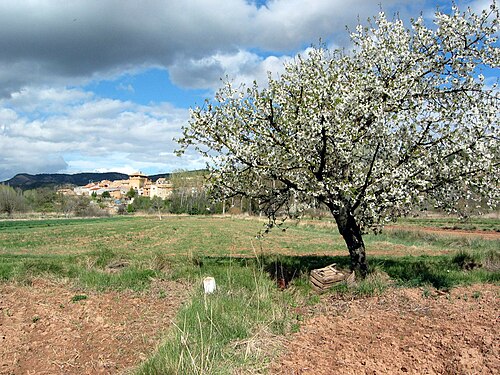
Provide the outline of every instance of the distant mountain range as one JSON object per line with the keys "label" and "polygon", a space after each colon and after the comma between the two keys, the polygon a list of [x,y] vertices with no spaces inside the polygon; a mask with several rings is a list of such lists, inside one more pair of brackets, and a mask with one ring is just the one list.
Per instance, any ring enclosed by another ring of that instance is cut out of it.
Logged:
{"label": "distant mountain range", "polygon": [[[128,179],[130,175],[116,172],[109,172],[105,173],[88,173],[66,174],[39,174],[33,175],[24,173],[19,174],[8,180],[2,182],[3,184],[24,190],[34,189],[44,187],[69,186],[69,185],[80,186],[86,185],[90,182],[98,182],[104,180],[115,180]],[[169,178],[170,174],[165,172],[164,174],[160,174],[148,176],[148,178],[154,181],[161,177]]]}

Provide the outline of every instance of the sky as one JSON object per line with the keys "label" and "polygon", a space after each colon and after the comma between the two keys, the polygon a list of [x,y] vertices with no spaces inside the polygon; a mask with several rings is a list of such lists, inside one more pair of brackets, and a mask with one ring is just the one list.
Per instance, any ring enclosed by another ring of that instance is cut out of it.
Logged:
{"label": "sky", "polygon": [[[149,174],[204,168],[205,162],[191,150],[179,158],[173,154],[178,147],[174,139],[181,135],[181,129],[189,121],[189,108],[202,105],[205,98],[211,98],[225,76],[238,82],[264,82],[268,71],[278,74],[284,69],[282,64],[321,40],[332,48],[350,47],[346,27],[352,28],[381,11],[407,19],[423,14],[430,21],[436,8],[448,9],[452,1],[404,0],[74,0],[0,0],[0,182],[20,173],[134,172],[139,170]],[[489,0],[463,0],[456,3],[478,10],[488,7]]]}

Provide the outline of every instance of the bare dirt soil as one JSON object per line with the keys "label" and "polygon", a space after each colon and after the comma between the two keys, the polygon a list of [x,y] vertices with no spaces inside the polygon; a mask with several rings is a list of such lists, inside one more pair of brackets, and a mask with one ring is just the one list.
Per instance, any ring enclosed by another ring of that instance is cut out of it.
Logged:
{"label": "bare dirt soil", "polygon": [[271,373],[292,375],[305,374],[494,374],[500,373],[500,286],[488,285],[477,285],[452,289],[450,293],[417,289],[391,289],[381,296],[355,300],[347,300],[324,296],[300,331],[291,337],[286,345],[286,353],[273,364]]}
{"label": "bare dirt soil", "polygon": [[0,284],[0,375],[35,374],[113,374],[122,373],[136,365],[149,356],[159,342],[162,334],[171,326],[171,321],[187,297],[188,286],[175,282],[156,282],[148,293],[118,292],[82,292],[63,282],[36,278],[31,285]]}

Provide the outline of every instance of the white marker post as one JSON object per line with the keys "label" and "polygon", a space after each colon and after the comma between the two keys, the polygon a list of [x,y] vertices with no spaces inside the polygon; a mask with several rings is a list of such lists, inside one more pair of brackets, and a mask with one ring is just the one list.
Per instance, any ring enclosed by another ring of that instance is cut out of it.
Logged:
{"label": "white marker post", "polygon": [[203,285],[205,294],[210,294],[216,291],[216,283],[214,278],[212,277],[205,277],[203,280]]}

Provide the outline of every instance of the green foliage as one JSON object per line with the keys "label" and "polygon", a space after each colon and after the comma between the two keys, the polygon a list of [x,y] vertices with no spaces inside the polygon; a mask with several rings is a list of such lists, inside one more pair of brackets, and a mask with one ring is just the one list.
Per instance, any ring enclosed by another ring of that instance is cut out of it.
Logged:
{"label": "green foliage", "polygon": [[78,272],[74,258],[66,256],[44,255],[40,256],[26,255],[6,255],[2,254],[0,257],[0,281],[14,280],[21,282],[28,282],[34,277],[46,277],[73,278],[77,276]]}
{"label": "green foliage", "polygon": [[349,285],[345,282],[341,282],[334,285],[328,292],[335,296],[343,298],[360,297],[370,297],[383,294],[389,286],[389,279],[379,272],[373,272],[368,274],[366,278],[357,281],[351,285]]}
{"label": "green foliage", "polygon": [[33,220],[12,221],[8,220],[4,220],[0,221],[0,231],[6,231],[10,233],[21,232],[30,234],[34,230],[45,230],[45,228],[60,228],[77,227],[81,229],[88,225],[88,226],[96,228],[105,223],[109,223],[113,221],[122,222],[128,218],[105,219],[97,218],[86,218],[84,219],[55,219]]}
{"label": "green foliage", "polygon": [[133,212],[138,211],[148,211],[152,206],[152,201],[149,197],[143,196],[136,196],[133,201],[130,205],[133,209],[132,213]]}
{"label": "green foliage", "polygon": [[183,214],[196,215],[205,214],[218,213],[215,209],[205,192],[196,192],[174,191],[168,200],[169,202],[169,211],[174,214]]}
{"label": "green foliage", "polygon": [[380,295],[389,287],[389,279],[383,271],[377,270],[369,273],[367,277],[363,279],[358,281],[354,286],[353,290],[355,295],[363,297],[367,296],[371,296]]}
{"label": "green foliage", "polygon": [[11,262],[7,262],[6,259],[2,259],[2,262],[0,262],[0,282],[10,280],[14,278],[14,269],[15,265]]}
{"label": "green foliage", "polygon": [[168,205],[167,201],[158,196],[155,196],[150,199],[151,207],[152,209],[157,210],[165,209]]}
{"label": "green foliage", "polygon": [[26,201],[21,192],[14,189],[12,187],[1,184],[0,187],[0,213],[7,213],[10,217],[16,212],[22,212],[26,210]]}
{"label": "green foliage", "polygon": [[[67,216],[73,214],[78,217],[106,216],[106,212],[102,209],[106,207],[102,203],[102,198],[110,197],[109,192],[104,192],[102,197],[98,197],[96,192],[92,193],[91,197],[85,196],[67,196],[62,194],[58,194],[54,188],[38,188],[36,189],[24,191],[24,196],[30,209],[36,212],[51,213],[63,213]],[[95,205],[95,201],[100,204]]]}
{"label": "green foliage", "polygon": [[384,271],[400,285],[409,286],[431,285],[438,289],[445,289],[450,288],[456,285],[465,284],[491,282],[500,282],[500,272],[490,272],[481,268],[476,268],[469,271],[462,270],[454,261],[452,256],[420,256],[418,257],[412,257],[386,258],[381,260]]}
{"label": "green foliage", "polygon": [[89,202],[89,199],[86,197],[79,197],[74,211],[75,216],[80,217],[104,217],[109,216],[109,212],[105,210],[99,205],[96,202],[92,201]]}
{"label": "green foliage", "polygon": [[137,192],[131,187],[127,193],[126,192],[126,197],[130,199],[131,199],[137,196]]}
{"label": "green foliage", "polygon": [[124,204],[120,204],[118,207],[117,212],[118,215],[123,215],[127,212],[126,210],[126,206]]}
{"label": "green foliage", "polygon": [[73,212],[76,217],[102,217],[107,216],[110,214],[101,208],[94,200],[89,197],[85,196],[79,196],[77,197],[69,198],[65,203],[66,207],[65,209],[68,213]]}
{"label": "green foliage", "polygon": [[64,275],[66,270],[64,266],[56,260],[50,259],[40,259],[36,260],[32,259],[27,259],[22,264],[22,268],[25,273],[30,276],[56,275],[59,276]]}
{"label": "green foliage", "polygon": [[218,210],[216,205],[213,204],[207,193],[205,186],[207,178],[207,172],[203,170],[199,171],[178,171],[172,174],[170,178],[174,188],[174,190],[168,199],[169,203],[169,212],[176,214],[185,214],[194,215],[216,213],[221,213],[223,209]]}
{"label": "green foliage", "polygon": [[29,206],[33,211],[38,212],[55,212],[61,210],[60,198],[57,194],[55,188],[38,188],[36,189],[28,190],[24,192],[24,196],[26,199]]}

